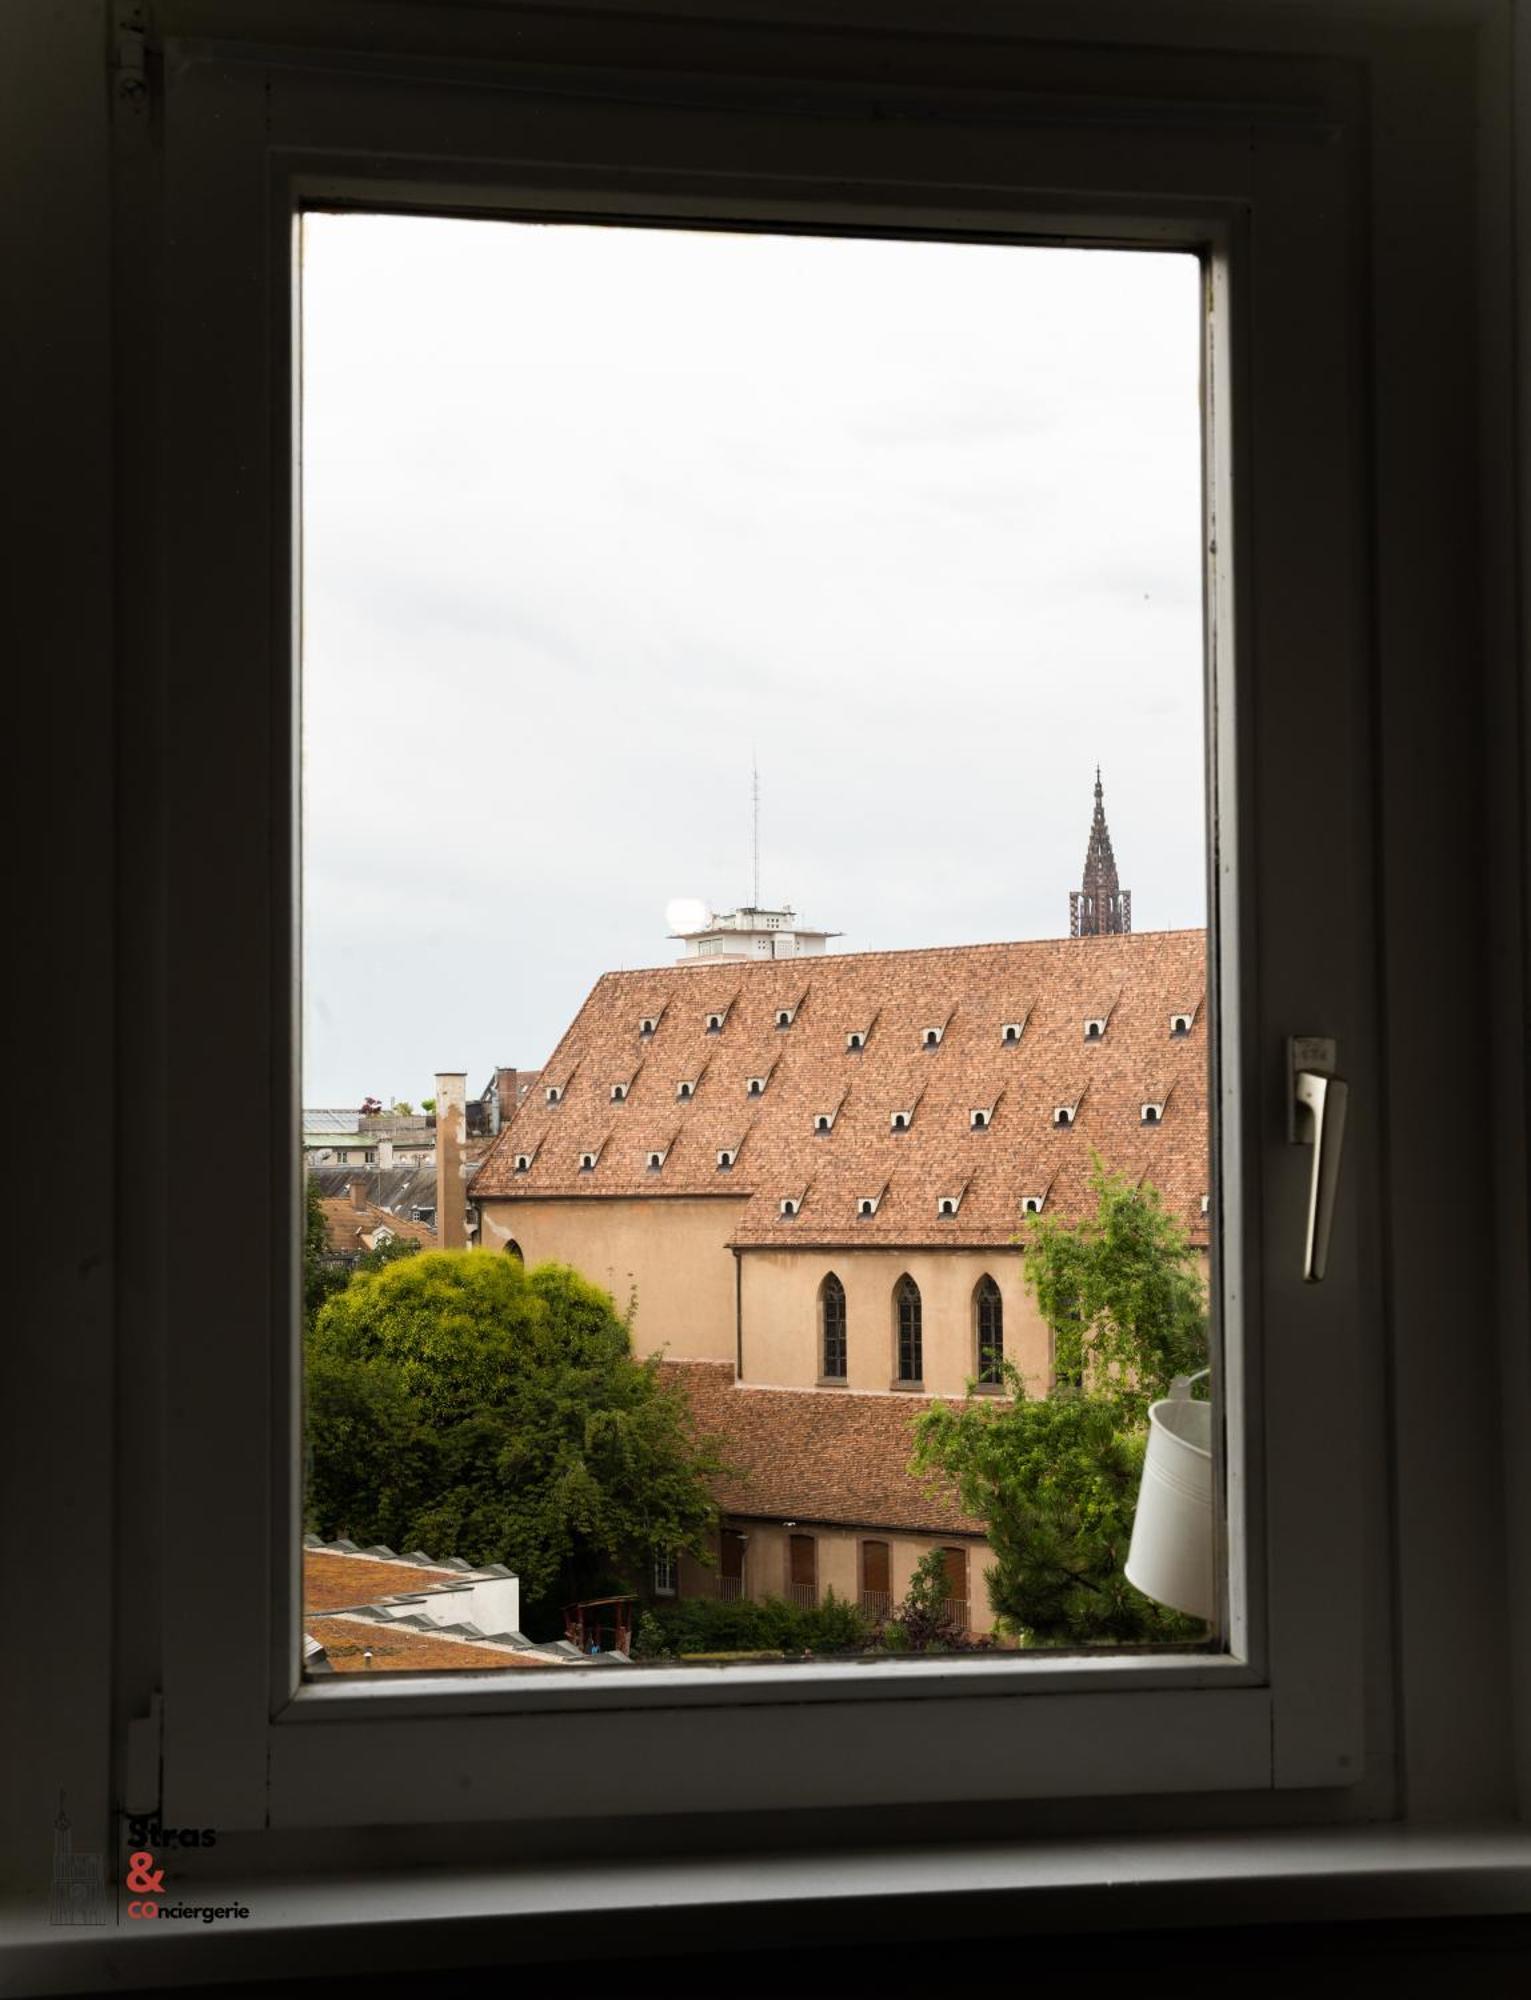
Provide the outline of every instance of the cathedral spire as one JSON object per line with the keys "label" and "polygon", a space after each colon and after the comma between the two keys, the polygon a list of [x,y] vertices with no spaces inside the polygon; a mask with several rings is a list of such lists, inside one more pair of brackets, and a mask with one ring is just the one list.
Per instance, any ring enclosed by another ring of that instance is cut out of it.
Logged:
{"label": "cathedral spire", "polygon": [[1070,893],[1070,935],[1074,937],[1131,933],[1131,893],[1120,889],[1113,849],[1104,813],[1101,774],[1097,764],[1094,792],[1094,807],[1081,888]]}

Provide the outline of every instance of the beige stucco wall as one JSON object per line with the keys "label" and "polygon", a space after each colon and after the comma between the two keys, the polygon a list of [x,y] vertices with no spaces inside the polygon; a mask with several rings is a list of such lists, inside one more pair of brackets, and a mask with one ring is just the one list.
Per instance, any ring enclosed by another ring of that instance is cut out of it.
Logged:
{"label": "beige stucco wall", "polygon": [[[969,1627],[975,1634],[993,1629],[993,1615],[984,1581],[985,1566],[993,1559],[985,1541],[957,1535],[914,1534],[892,1530],[863,1530],[801,1521],[796,1532],[811,1533],[816,1541],[818,1595],[821,1601],[831,1588],[840,1598],[858,1601],[861,1587],[861,1544],[866,1538],[886,1542],[890,1548],[890,1592],[895,1604],[906,1595],[917,1563],[929,1549],[946,1546],[966,1548],[968,1556]],[[789,1530],[781,1523],[731,1517],[729,1524],[748,1537],[744,1563],[744,1595],[758,1599],[786,1595],[789,1572]],[[679,1596],[717,1596],[717,1570],[686,1556],[678,1567]]]}
{"label": "beige stucco wall", "polygon": [[482,1203],[482,1249],[502,1253],[508,1240],[516,1240],[528,1265],[549,1261],[567,1264],[610,1292],[621,1311],[636,1287],[635,1348],[643,1356],[662,1348],[673,1359],[736,1359],[735,1259],[728,1246],[743,1204],[736,1199],[674,1197],[497,1202],[491,1199]]}
{"label": "beige stucco wall", "polygon": [[848,1389],[884,1393],[894,1385],[897,1371],[893,1287],[902,1274],[911,1275],[922,1293],[924,1393],[960,1397],[977,1369],[974,1287],[985,1273],[999,1285],[1004,1305],[1004,1352],[1038,1390],[1045,1388],[1050,1360],[1050,1335],[1023,1283],[1022,1254],[1017,1248],[983,1251],[746,1251],[742,1258],[743,1381],[753,1383],[809,1387],[820,1381],[819,1285],[831,1270],[845,1287],[846,1300]]}

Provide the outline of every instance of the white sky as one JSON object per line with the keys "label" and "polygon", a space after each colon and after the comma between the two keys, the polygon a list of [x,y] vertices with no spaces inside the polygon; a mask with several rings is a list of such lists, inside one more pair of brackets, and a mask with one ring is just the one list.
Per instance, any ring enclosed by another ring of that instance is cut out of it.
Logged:
{"label": "white sky", "polygon": [[751,896],[750,761],[757,752],[762,786],[762,898],[843,933],[842,950],[1064,935],[1084,859],[1096,762],[1136,930],[1200,925],[1205,912],[1197,264],[1177,255],[350,216],[310,216],[304,248],[305,1103],[429,1096],[436,1069],[539,1066],[603,969],[670,962],[664,905],[682,894],[726,910]]}

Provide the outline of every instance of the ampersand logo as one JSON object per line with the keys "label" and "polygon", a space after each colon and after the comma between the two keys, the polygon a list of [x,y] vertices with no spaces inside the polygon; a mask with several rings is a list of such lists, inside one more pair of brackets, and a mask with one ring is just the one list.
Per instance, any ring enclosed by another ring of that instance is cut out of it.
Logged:
{"label": "ampersand logo", "polygon": [[139,1895],[147,1893],[163,1894],[164,1869],[153,1867],[153,1854],[147,1851],[140,1851],[130,1855],[125,1887]]}

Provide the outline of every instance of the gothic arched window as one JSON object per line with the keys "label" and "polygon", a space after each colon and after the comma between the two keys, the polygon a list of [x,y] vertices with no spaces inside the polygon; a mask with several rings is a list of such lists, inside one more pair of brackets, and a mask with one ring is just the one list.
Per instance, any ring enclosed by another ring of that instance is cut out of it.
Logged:
{"label": "gothic arched window", "polygon": [[1000,1288],[992,1276],[985,1274],[978,1282],[974,1292],[974,1311],[978,1383],[997,1387],[1003,1383],[1003,1302]]}
{"label": "gothic arched window", "polygon": [[844,1380],[847,1372],[846,1304],[843,1284],[833,1272],[825,1276],[819,1289],[819,1311],[821,1346],[821,1375],[824,1380]]}
{"label": "gothic arched window", "polygon": [[524,1257],[521,1247],[515,1239],[508,1239],[504,1246],[504,1252],[512,1257],[517,1261],[524,1264]]}
{"label": "gothic arched window", "polygon": [[897,1347],[897,1379],[901,1382],[920,1382],[923,1378],[922,1308],[919,1288],[912,1278],[905,1273],[896,1283],[894,1294]]}

